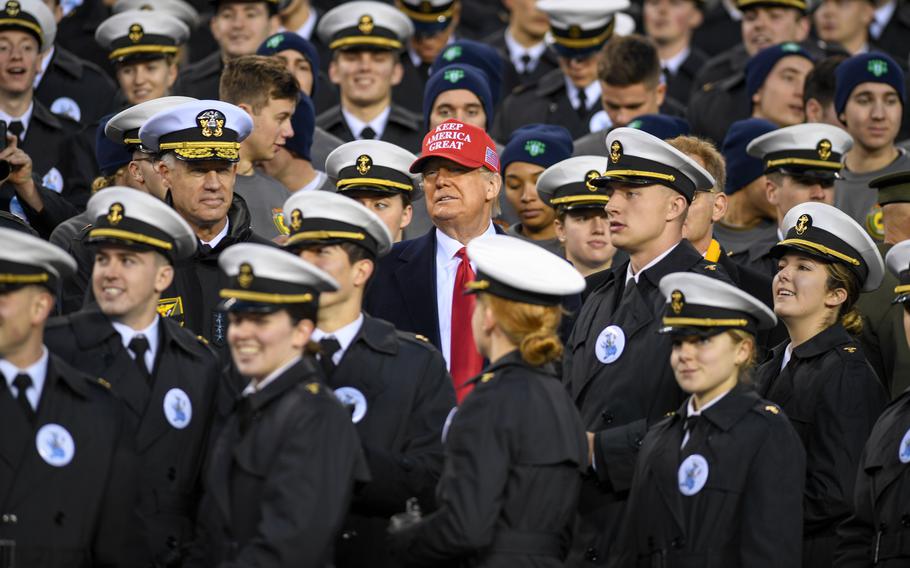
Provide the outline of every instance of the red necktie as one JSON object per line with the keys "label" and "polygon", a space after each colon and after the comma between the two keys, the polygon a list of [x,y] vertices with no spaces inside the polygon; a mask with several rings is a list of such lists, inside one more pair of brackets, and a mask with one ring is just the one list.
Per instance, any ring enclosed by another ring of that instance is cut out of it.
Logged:
{"label": "red necktie", "polygon": [[460,261],[456,274],[453,292],[451,322],[451,329],[450,372],[452,377],[458,403],[472,390],[473,386],[463,384],[468,380],[479,374],[482,369],[482,358],[477,351],[474,341],[471,324],[472,316],[476,300],[474,296],[464,294],[466,284],[473,280],[475,275],[466,253],[466,249],[462,247],[455,255]]}

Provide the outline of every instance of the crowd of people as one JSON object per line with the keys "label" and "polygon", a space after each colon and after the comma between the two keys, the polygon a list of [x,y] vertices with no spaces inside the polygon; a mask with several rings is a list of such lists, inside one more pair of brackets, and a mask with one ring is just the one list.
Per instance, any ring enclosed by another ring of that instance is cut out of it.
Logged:
{"label": "crowd of people", "polygon": [[910,567],[910,114],[907,109],[910,3],[893,0],[0,0],[0,392],[0,568],[136,567],[141,568],[482,566],[491,567]]}

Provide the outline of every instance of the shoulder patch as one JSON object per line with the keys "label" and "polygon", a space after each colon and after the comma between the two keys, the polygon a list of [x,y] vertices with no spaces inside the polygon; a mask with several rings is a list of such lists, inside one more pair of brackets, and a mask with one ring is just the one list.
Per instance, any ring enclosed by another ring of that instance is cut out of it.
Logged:
{"label": "shoulder patch", "polygon": [[767,404],[769,405],[764,406],[764,410],[767,412],[771,414],[776,415],[780,414],[780,409],[777,405],[771,404]]}
{"label": "shoulder patch", "polygon": [[842,349],[845,351],[852,354],[853,352],[854,354],[857,350],[857,347],[851,346],[846,346]]}
{"label": "shoulder patch", "polygon": [[493,372],[489,372],[483,374],[480,379],[481,384],[482,383],[487,383],[494,378],[495,374]]}
{"label": "shoulder patch", "polygon": [[429,343],[429,339],[425,336],[420,334],[414,334],[414,337],[418,340],[427,343]]}
{"label": "shoulder patch", "polygon": [[305,385],[306,390],[308,390],[311,394],[315,395],[319,393],[320,391],[320,385],[319,383],[314,381],[309,383]]}
{"label": "shoulder patch", "polygon": [[717,265],[715,264],[709,264],[704,266],[704,269],[710,271],[716,271],[717,267]]}
{"label": "shoulder patch", "polygon": [[112,386],[108,381],[100,377],[99,377],[95,379],[95,383],[99,385],[107,390],[111,390]]}
{"label": "shoulder patch", "polygon": [[203,345],[209,346],[209,341],[201,335],[197,335],[196,337],[197,341]]}

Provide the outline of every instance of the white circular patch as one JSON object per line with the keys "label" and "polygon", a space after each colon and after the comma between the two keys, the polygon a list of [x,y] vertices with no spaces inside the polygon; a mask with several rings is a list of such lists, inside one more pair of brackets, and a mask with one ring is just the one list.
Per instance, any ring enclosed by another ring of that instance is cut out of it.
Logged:
{"label": "white circular patch", "polygon": [[165,417],[171,426],[177,429],[181,429],[185,428],[190,424],[192,417],[192,404],[189,396],[182,390],[178,388],[171,388],[165,395],[163,401],[163,409]]}
{"label": "white circular patch", "polygon": [[443,426],[441,440],[443,444],[446,442],[447,435],[452,421],[459,407],[455,406],[450,411],[445,421]]}
{"label": "white circular patch", "polygon": [[64,180],[62,175],[56,167],[53,167],[46,173],[42,179],[42,185],[58,193],[61,193],[64,187]]}
{"label": "white circular patch", "polygon": [[698,454],[693,454],[686,458],[679,467],[678,474],[679,491],[686,496],[692,496],[698,493],[704,486],[707,480],[709,472],[708,464],[705,458]]}
{"label": "white circular patch", "polygon": [[910,429],[904,434],[899,447],[899,459],[902,463],[906,463],[910,462]]}
{"label": "white circular patch", "polygon": [[75,443],[73,438],[69,432],[62,426],[58,424],[50,423],[41,427],[38,431],[35,440],[37,451],[44,461],[50,465],[56,467],[62,467],[68,465],[73,459],[75,452]]}
{"label": "white circular patch", "polygon": [[367,402],[365,396],[358,389],[351,387],[342,387],[335,390],[335,395],[342,404],[352,412],[352,422],[357,423],[361,421],[367,412]]}
{"label": "white circular patch", "polygon": [[614,362],[622,355],[625,345],[625,336],[623,331],[618,325],[610,325],[603,330],[596,339],[595,352],[597,358],[601,363],[610,364]]}
{"label": "white circular patch", "polygon": [[52,113],[65,116],[77,122],[81,121],[81,109],[76,101],[67,97],[60,97],[51,104],[50,109]]}

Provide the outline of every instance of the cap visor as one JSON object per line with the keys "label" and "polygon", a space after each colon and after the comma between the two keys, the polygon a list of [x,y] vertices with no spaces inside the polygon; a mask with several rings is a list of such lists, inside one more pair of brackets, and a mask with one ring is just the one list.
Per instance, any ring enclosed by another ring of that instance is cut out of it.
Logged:
{"label": "cap visor", "polygon": [[454,152],[450,152],[445,150],[443,150],[419,157],[411,166],[409,170],[412,173],[421,173],[425,162],[433,158],[441,158],[446,159],[468,168],[475,169],[486,165],[483,162],[471,160]]}

